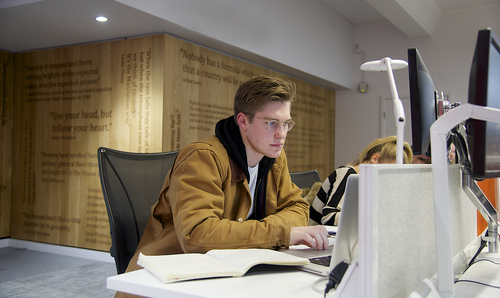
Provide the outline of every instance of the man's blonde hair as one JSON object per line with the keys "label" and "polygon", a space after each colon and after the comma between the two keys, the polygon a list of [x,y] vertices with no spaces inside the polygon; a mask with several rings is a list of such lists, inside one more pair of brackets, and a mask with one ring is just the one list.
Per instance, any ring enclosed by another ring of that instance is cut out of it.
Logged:
{"label": "man's blonde hair", "polygon": [[273,101],[286,102],[293,102],[296,98],[296,87],[294,83],[288,80],[284,80],[279,78],[260,75],[252,78],[242,84],[238,89],[235,95],[234,104],[233,108],[234,112],[235,121],[238,114],[240,113],[251,114],[251,118],[268,103]]}

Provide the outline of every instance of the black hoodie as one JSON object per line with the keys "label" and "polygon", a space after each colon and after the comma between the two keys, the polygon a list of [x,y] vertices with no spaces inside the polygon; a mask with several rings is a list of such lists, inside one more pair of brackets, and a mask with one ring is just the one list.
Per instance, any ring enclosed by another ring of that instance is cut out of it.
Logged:
{"label": "black hoodie", "polygon": [[[227,151],[229,156],[244,173],[248,181],[249,179],[248,165],[245,147],[242,140],[238,125],[235,123],[234,116],[231,116],[216,123],[215,134]],[[264,156],[259,163],[259,169],[257,177],[256,192],[254,195],[254,210],[252,210],[251,218],[259,220],[265,217],[265,210],[267,175],[275,161],[275,159]]]}

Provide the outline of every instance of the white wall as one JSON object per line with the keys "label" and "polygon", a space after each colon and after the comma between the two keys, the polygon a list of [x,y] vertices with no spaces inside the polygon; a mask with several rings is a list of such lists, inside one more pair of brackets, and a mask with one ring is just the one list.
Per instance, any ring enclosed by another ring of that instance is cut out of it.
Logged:
{"label": "white wall", "polygon": [[331,89],[342,88],[351,85],[351,75],[353,26],[345,19],[332,11],[330,7],[321,1],[285,0],[213,0],[209,1],[187,0],[150,0],[146,1],[128,0],[115,0],[168,21],[175,25],[170,29],[170,33],[219,51],[304,79]]}
{"label": "white wall", "polygon": [[[354,27],[354,43],[359,45],[359,51],[364,51],[365,61],[377,60],[385,57],[407,60],[407,48],[416,47],[419,51],[431,75],[436,88],[448,95],[451,102],[467,102],[468,84],[468,78],[478,30],[491,27],[498,37],[500,33],[500,4],[481,8],[462,10],[446,13],[442,17],[432,37],[419,39],[410,39],[405,36],[390,23],[386,21],[359,24]],[[357,84],[362,81],[362,73],[359,67],[362,63],[361,54],[353,54],[352,76],[353,89],[337,91],[336,102],[335,167],[351,162],[362,149],[375,138],[381,137],[380,121],[381,98],[391,98],[387,73],[369,72],[364,72],[364,79],[369,85],[368,92],[363,94],[357,91]],[[409,97],[408,69],[394,71],[400,98]],[[406,126],[411,125],[410,119],[407,119]]]}

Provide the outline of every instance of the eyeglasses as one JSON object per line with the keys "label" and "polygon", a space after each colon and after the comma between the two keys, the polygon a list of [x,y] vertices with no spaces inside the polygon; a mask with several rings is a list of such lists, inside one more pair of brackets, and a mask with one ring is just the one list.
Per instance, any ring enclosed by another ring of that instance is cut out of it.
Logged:
{"label": "eyeglasses", "polygon": [[265,118],[259,117],[255,115],[250,113],[245,113],[248,115],[264,120],[264,121],[267,125],[267,127],[268,131],[273,132],[277,130],[282,126],[283,126],[286,132],[290,131],[293,127],[295,123],[293,120],[288,120],[284,122],[282,122],[275,120],[269,120]]}

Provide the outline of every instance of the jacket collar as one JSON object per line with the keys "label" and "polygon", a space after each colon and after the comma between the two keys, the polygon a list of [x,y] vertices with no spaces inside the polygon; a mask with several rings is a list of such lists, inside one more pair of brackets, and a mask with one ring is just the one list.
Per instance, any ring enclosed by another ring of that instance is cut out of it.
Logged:
{"label": "jacket collar", "polygon": [[240,167],[238,167],[236,163],[230,158],[229,159],[231,170],[232,175],[231,180],[233,182],[238,182],[243,181],[246,177],[246,175],[244,171],[242,171]]}

